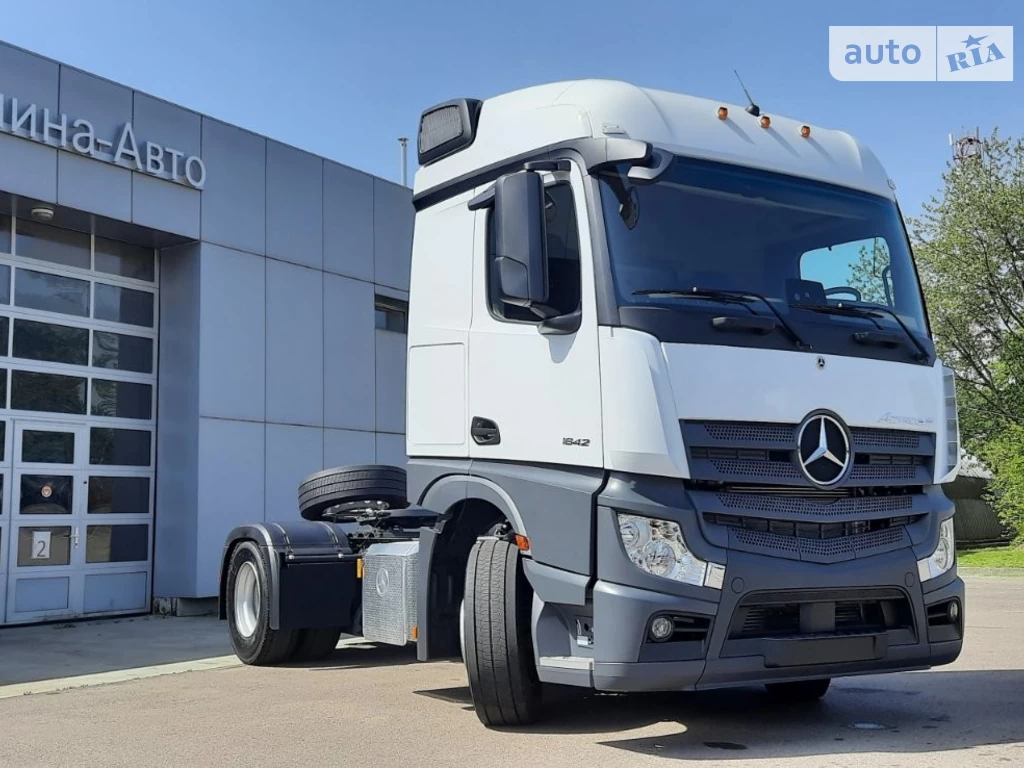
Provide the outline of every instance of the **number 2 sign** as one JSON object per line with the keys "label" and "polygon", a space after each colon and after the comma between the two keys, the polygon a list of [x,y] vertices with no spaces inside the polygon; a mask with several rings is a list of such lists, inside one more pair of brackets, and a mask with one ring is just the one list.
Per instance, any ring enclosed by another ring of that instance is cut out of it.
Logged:
{"label": "number 2 sign", "polygon": [[38,559],[47,560],[50,558],[51,538],[51,532],[47,530],[36,530],[32,532],[32,550],[31,555],[32,559]]}

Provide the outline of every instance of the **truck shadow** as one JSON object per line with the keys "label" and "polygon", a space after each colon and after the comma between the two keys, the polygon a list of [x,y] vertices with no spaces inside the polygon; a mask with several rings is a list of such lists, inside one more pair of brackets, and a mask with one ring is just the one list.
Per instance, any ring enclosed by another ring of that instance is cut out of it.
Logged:
{"label": "truck shadow", "polygon": [[[501,729],[507,733],[538,734],[594,734],[602,745],[630,752],[680,760],[747,759],[870,753],[908,754],[938,752],[990,745],[1024,744],[1024,719],[1021,715],[1021,697],[1024,692],[1024,670],[959,671],[914,673],[839,679],[823,701],[800,705],[784,705],[758,687],[692,693],[610,694],[549,686],[545,693],[545,713],[542,722],[519,729]],[[470,710],[467,688],[418,692]],[[637,735],[615,738],[629,731],[641,731]]]}
{"label": "truck shadow", "polygon": [[280,665],[289,668],[306,668],[317,671],[411,665],[417,662],[415,645],[397,646],[364,642],[353,638],[344,640],[329,656],[314,662],[296,662]]}

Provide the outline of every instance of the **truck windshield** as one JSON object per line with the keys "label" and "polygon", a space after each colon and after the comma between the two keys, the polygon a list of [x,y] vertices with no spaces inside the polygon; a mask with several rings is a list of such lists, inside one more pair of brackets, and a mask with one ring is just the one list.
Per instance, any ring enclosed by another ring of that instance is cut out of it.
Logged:
{"label": "truck windshield", "polygon": [[[734,165],[677,157],[655,183],[633,184],[624,165],[602,173],[599,178],[613,280],[620,312],[625,308],[658,308],[679,314],[677,341],[736,343],[708,333],[707,314],[759,314],[782,321],[778,330],[786,332],[786,325],[813,339],[815,348],[846,354],[863,354],[864,348],[852,343],[850,334],[884,342],[881,346],[919,349],[928,332],[919,286],[899,211],[891,199],[829,184]],[[738,307],[700,295],[716,291],[744,292],[762,297],[772,306],[760,302]],[[742,340],[742,345],[780,346],[786,335],[770,333]],[[695,313],[705,318],[699,324],[684,320]],[[658,327],[668,326],[662,316]]]}

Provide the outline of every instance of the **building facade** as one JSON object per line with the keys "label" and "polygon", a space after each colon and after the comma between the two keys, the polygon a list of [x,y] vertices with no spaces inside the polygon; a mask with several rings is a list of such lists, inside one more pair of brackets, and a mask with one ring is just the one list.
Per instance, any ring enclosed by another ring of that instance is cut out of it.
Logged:
{"label": "building facade", "polygon": [[413,217],[411,190],[0,42],[0,588],[0,625],[148,611],[153,600],[200,599],[217,595],[219,561],[225,536],[239,522],[297,518],[296,487],[302,478],[318,469],[350,463],[404,463],[405,323]]}

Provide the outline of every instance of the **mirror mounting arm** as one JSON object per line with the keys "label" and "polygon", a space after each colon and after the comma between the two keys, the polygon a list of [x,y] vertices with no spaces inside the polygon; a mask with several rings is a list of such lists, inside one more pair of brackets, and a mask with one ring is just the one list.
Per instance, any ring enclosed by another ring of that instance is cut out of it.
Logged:
{"label": "mirror mounting arm", "polygon": [[582,311],[578,309],[571,313],[560,315],[543,320],[539,325],[539,332],[543,335],[570,335],[576,333],[581,326],[582,318]]}

